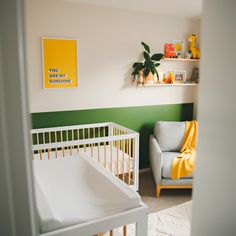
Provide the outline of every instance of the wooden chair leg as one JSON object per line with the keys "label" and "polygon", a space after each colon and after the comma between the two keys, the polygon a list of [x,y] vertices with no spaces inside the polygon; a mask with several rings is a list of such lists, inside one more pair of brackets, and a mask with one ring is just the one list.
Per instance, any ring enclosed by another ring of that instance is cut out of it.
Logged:
{"label": "wooden chair leg", "polygon": [[161,187],[162,186],[157,185],[156,188],[156,197],[159,198],[160,197]]}

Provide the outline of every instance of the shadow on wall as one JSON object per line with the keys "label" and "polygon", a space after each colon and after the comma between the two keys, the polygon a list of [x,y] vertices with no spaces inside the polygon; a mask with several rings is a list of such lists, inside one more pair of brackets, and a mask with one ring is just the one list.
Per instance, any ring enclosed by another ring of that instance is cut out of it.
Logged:
{"label": "shadow on wall", "polygon": [[164,105],[146,106],[134,107],[114,108],[94,109],[88,110],[66,111],[53,112],[39,113],[32,113],[32,128],[42,128],[62,126],[94,123],[107,122],[114,122],[124,126],[133,130],[140,133],[140,169],[149,167],[149,137],[152,132],[156,121],[179,121],[192,120],[193,114],[193,103],[187,104],[178,104]]}

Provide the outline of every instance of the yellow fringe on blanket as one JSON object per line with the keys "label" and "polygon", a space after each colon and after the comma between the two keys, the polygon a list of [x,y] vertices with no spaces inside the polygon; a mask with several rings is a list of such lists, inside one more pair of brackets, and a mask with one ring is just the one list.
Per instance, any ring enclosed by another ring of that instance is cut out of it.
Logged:
{"label": "yellow fringe on blanket", "polygon": [[182,177],[185,177],[189,175],[193,172],[195,164],[196,154],[196,145],[197,139],[198,125],[197,121],[189,121],[185,122],[185,132],[183,140],[183,142],[181,150],[180,149],[181,154],[173,160],[172,165],[172,179],[178,179]]}

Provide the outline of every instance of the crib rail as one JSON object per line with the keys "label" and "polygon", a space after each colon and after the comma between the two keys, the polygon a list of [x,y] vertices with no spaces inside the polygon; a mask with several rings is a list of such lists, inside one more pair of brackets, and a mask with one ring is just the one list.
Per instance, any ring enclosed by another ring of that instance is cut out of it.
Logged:
{"label": "crib rail", "polygon": [[139,152],[138,148],[139,142],[139,134],[120,125],[110,122],[106,123],[103,123],[80,125],[38,129],[31,130],[32,144],[32,159],[35,160],[56,159],[74,157],[80,155],[91,158],[118,177],[120,179],[136,190],[138,190],[138,168]]}

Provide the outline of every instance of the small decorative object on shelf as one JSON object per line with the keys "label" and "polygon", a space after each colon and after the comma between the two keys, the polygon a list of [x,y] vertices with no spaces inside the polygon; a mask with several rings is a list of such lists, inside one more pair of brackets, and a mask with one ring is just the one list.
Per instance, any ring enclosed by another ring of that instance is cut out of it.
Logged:
{"label": "small decorative object on shelf", "polygon": [[174,71],[175,84],[176,83],[181,83],[181,84],[186,82],[186,71]]}
{"label": "small decorative object on shelf", "polygon": [[188,50],[186,54],[186,59],[191,59],[192,55],[192,51],[190,50]]}
{"label": "small decorative object on shelf", "polygon": [[174,44],[165,44],[165,53],[164,51],[165,55],[165,58],[176,58],[177,57],[175,51]]}
{"label": "small decorative object on shelf", "polygon": [[173,40],[173,42],[175,53],[177,58],[183,58],[183,40]]}
{"label": "small decorative object on shelf", "polygon": [[191,82],[195,83],[199,83],[199,69],[196,67],[194,68],[193,69],[191,77]]}
{"label": "small decorative object on shelf", "polygon": [[[156,53],[152,55],[150,55],[150,48],[146,43],[142,42],[141,43],[145,50],[143,53],[144,59],[145,59],[144,62],[135,62],[133,65],[133,70],[132,74],[134,77],[134,81],[137,85],[145,83],[148,84],[154,84],[159,78],[159,76],[156,68],[161,65],[160,64],[159,62],[163,57],[164,55],[160,53]],[[155,79],[154,75],[156,75],[157,79]]]}
{"label": "small decorative object on shelf", "polygon": [[193,34],[188,38],[189,44],[190,42],[189,47],[190,52],[191,50],[191,59],[200,59],[200,52],[198,48],[196,46],[196,36],[197,35]]}
{"label": "small decorative object on shelf", "polygon": [[166,84],[174,84],[175,81],[174,72],[167,72],[163,79],[163,83]]}
{"label": "small decorative object on shelf", "polygon": [[196,61],[200,59],[200,52],[198,48],[196,46],[196,38],[197,38],[195,34],[192,34],[191,36],[187,38],[187,40],[189,43],[189,50],[184,49],[184,41],[182,40],[173,40],[172,43],[166,43],[164,46],[164,51],[165,57],[164,59],[168,60],[174,59],[172,60],[177,60]]}

